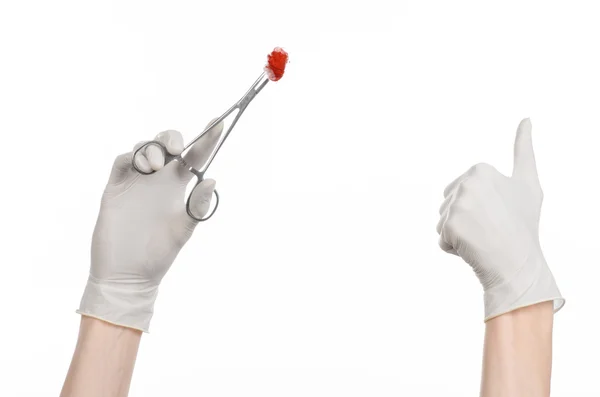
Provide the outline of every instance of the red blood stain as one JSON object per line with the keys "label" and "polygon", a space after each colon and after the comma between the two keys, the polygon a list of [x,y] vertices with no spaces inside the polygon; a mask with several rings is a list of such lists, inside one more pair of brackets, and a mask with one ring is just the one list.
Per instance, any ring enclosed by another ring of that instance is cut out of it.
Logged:
{"label": "red blood stain", "polygon": [[265,71],[271,81],[277,81],[281,79],[284,73],[286,65],[288,61],[288,53],[280,47],[276,47],[268,57],[268,63],[265,67]]}

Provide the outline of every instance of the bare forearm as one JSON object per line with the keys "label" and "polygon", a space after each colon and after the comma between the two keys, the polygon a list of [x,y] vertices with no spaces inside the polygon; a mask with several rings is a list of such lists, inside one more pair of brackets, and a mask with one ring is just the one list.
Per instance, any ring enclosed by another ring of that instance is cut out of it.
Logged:
{"label": "bare forearm", "polygon": [[490,320],[486,323],[486,327],[481,392],[481,397],[548,397],[550,393],[550,385],[552,358],[553,302],[545,302],[513,311]]}
{"label": "bare forearm", "polygon": [[141,337],[141,332],[133,329],[118,326],[90,317],[82,316],[78,342],[60,397],[127,397],[135,362]]}

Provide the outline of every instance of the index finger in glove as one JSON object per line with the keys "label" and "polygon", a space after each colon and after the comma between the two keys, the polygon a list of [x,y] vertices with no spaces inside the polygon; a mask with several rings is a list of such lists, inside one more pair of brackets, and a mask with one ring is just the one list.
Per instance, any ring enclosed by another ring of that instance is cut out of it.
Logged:
{"label": "index finger in glove", "polygon": [[444,198],[448,198],[454,191],[469,175],[471,171],[471,169],[458,177],[449,184],[448,184],[444,190]]}

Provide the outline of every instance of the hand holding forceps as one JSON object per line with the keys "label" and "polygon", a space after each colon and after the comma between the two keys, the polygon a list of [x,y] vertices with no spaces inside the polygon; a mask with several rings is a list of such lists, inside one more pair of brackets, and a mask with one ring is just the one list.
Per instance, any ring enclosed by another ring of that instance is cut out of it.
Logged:
{"label": "hand holding forceps", "polygon": [[[259,77],[241,99],[239,100],[218,118],[211,123],[196,137],[185,146],[180,154],[176,155],[170,154],[162,142],[156,141],[150,141],[141,146],[134,152],[132,165],[137,172],[146,175],[152,174],[156,171],[145,172],[136,165],[136,155],[150,146],[157,146],[162,151],[165,161],[165,165],[172,161],[176,161],[197,177],[196,183],[186,201],[186,211],[189,216],[199,222],[208,220],[215,212],[219,203],[219,196],[218,191],[214,190],[216,201],[212,212],[205,217],[198,217],[193,214],[190,206],[190,202],[193,192],[204,178],[204,175],[224,142],[249,104],[270,80],[264,72]],[[185,162],[183,157],[194,144],[208,132],[237,110],[237,112],[233,120],[227,129],[221,135],[217,144],[211,152],[203,166],[196,169]]]}

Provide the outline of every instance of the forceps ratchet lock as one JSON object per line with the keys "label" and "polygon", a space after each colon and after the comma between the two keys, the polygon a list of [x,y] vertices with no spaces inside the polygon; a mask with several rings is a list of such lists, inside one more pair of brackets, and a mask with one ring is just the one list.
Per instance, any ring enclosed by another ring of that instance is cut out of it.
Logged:
{"label": "forceps ratchet lock", "polygon": [[[259,78],[255,81],[247,92],[232,106],[219,117],[209,125],[197,136],[186,145],[180,154],[176,155],[170,154],[163,143],[155,140],[147,142],[134,152],[132,164],[135,170],[141,174],[148,175],[152,174],[157,171],[145,172],[138,167],[135,160],[138,153],[150,146],[157,146],[162,151],[165,161],[165,165],[172,161],[176,161],[196,176],[197,180],[186,201],[186,211],[189,216],[199,222],[208,220],[216,211],[220,200],[217,190],[214,191],[216,201],[212,211],[206,217],[199,217],[193,214],[190,202],[193,193],[203,179],[208,168],[226,139],[249,104],[255,97],[265,86],[270,81],[266,73],[262,73]],[[238,111],[228,128],[223,132],[208,158],[202,166],[197,169],[185,162],[184,157],[190,148],[201,138],[214,127],[224,120],[236,110]]]}

